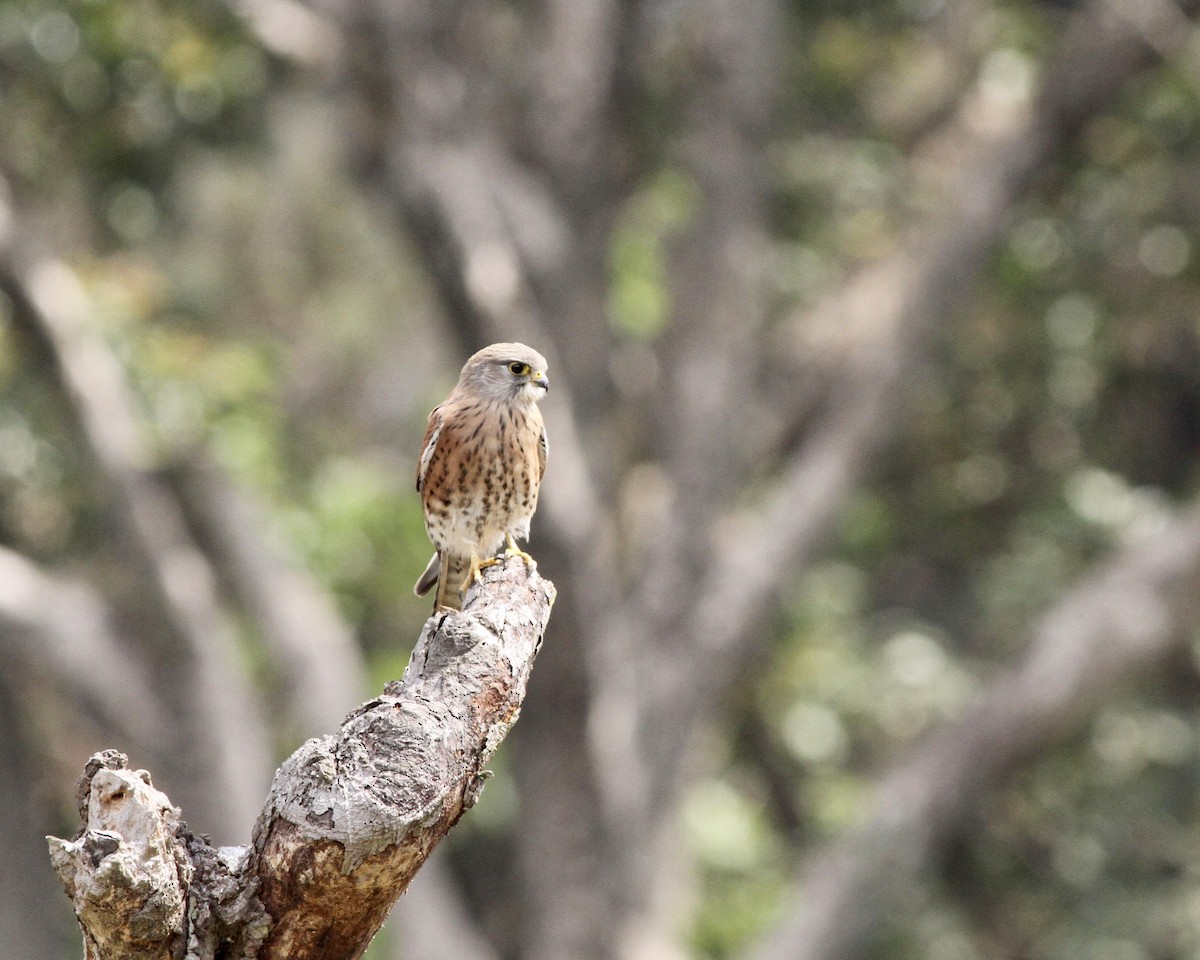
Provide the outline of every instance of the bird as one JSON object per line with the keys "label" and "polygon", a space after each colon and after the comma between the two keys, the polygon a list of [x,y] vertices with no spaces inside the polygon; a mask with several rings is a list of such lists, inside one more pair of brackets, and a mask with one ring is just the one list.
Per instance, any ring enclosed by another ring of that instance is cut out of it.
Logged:
{"label": "bird", "polygon": [[416,486],[421,498],[426,531],[436,550],[413,590],[422,597],[436,584],[434,609],[461,609],[467,587],[480,578],[482,569],[499,561],[500,548],[536,567],[533,558],[517,546],[516,539],[527,540],[549,454],[546,433],[538,403],[548,392],[547,361],[539,352],[521,343],[496,343],[479,350],[467,360],[450,395],[430,413],[417,469]]}

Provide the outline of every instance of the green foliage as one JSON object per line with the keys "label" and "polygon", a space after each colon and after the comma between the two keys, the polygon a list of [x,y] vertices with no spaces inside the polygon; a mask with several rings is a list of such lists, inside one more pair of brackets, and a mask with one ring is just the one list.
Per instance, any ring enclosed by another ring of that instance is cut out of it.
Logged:
{"label": "green foliage", "polygon": [[[407,457],[399,464],[375,441],[297,409],[306,386],[296,379],[324,364],[338,387],[355,381],[358,358],[375,354],[376,319],[398,301],[423,302],[413,274],[360,199],[347,203],[347,179],[304,185],[305,169],[264,170],[265,98],[280,72],[229,4],[208,0],[183,5],[165,0],[4,0],[0,16],[0,170],[27,205],[37,203],[89,252],[70,258],[92,310],[135,390],[149,440],[163,466],[192,446],[203,445],[271,511],[275,535],[333,590],[370,647],[389,650],[423,618],[426,606],[407,589],[427,558],[427,547]],[[8,439],[0,458],[0,537],[42,558],[88,552],[100,534],[106,495],[89,474],[73,428],[26,351],[0,326],[0,435]],[[323,340],[342,352],[300,371],[295,365],[295,344],[310,330],[329,331]],[[317,225],[303,237],[275,217],[296,215],[276,200],[282,190],[300,191],[309,200],[298,208]],[[418,443],[426,398],[409,396],[401,423],[410,447]],[[376,276],[350,272],[367,264]]]}
{"label": "green foliage", "polygon": [[609,320],[622,334],[634,339],[651,340],[660,334],[669,319],[670,308],[666,280],[667,245],[671,237],[683,231],[695,217],[702,199],[696,184],[680,171],[666,170],[660,172],[628,201],[611,238],[610,266],[611,270]]}
{"label": "green foliage", "polygon": [[[795,582],[779,648],[740,715],[755,734],[731,758],[739,800],[718,811],[744,856],[840,834],[862,813],[871,781],[940,723],[958,716],[986,690],[988,678],[1021,655],[1036,617],[1109,547],[1159,527],[1172,502],[1195,494],[1200,433],[1200,287],[1193,239],[1200,225],[1189,187],[1199,141],[1196,86],[1165,68],[1137,84],[1118,108],[1088,128],[1070,161],[1048,175],[1013,223],[970,312],[955,318],[909,382],[905,420],[869,487],[850,498],[831,557]],[[1125,689],[1082,739],[1065,746],[994,797],[980,822],[968,826],[932,894],[920,894],[871,956],[895,958],[1164,958],[1196,955],[1193,858],[1198,734],[1194,664],[1181,664],[1178,690]],[[779,196],[774,213],[780,236],[776,288],[785,302],[814,300],[849,270],[895,249],[911,211],[909,158],[895,140],[926,114],[911,99],[900,114],[885,90],[922,91],[932,114],[944,93],[922,86],[933,65],[918,58],[932,38],[874,12],[869,15],[821,16],[795,47],[797,109],[833,109],[838,118],[779,140],[770,154]],[[739,881],[749,903],[730,894],[731,871],[701,832],[691,838],[705,875],[697,941],[705,956],[729,957],[770,920],[771,867],[759,863]],[[1041,14],[1020,4],[991,10],[973,52],[985,74],[1014,84],[1045,48]],[[734,790],[722,780],[701,789]]]}
{"label": "green foliage", "polygon": [[[827,555],[791,581],[773,657],[736,707],[718,747],[724,761],[687,796],[680,829],[699,871],[688,939],[698,957],[731,958],[774,921],[790,887],[792,855],[849,828],[869,803],[872,778],[985,691],[990,678],[1020,656],[1039,613],[1105,550],[1163,522],[1165,507],[1195,494],[1200,433],[1200,209],[1193,180],[1200,157],[1200,97],[1193,76],[1168,66],[1153,72],[1090,128],[1017,213],[970,309],[950,320],[907,384],[903,422],[864,488],[852,494]],[[201,444],[266,507],[273,533],[334,593],[368,649],[376,682],[397,676],[428,605],[409,592],[429,553],[411,477],[426,412],[447,388],[445,359],[421,349],[430,307],[419,269],[382,214],[350,187],[341,130],[297,92],[227,4],[211,0],[3,0],[0,4],[0,174],[55,234],[136,394],[158,466]],[[1152,960],[1198,956],[1196,759],[1200,735],[1195,663],[1179,662],[1169,689],[1124,689],[1085,732],[993,796],[875,955],[930,960]],[[1031,87],[1060,12],[1023,1],[994,5],[964,25],[938,0],[792,4],[783,53],[788,86],[762,167],[771,184],[771,288],[781,316],[803,309],[853,271],[901,248],[924,207],[912,148],[978,76],[995,95],[1016,97]],[[110,538],[104,492],[38,357],[14,335],[0,299],[0,541],[54,566],[86,566]],[[617,212],[608,244],[607,321],[618,337],[652,347],[674,319],[667,279],[672,240],[691,227],[707,198],[670,157],[673,85],[663,76],[646,106],[646,154],[664,156]],[[502,845],[516,819],[514,783],[501,755],[496,778],[454,842]]]}
{"label": "green foliage", "polygon": [[175,153],[197,139],[242,140],[250,130],[268,78],[267,60],[228,5],[209,0],[184,5],[158,0],[73,0],[67,3],[38,0],[10,0],[0,5],[0,58],[21,80],[6,87],[2,112],[7,173],[18,176],[23,191],[42,187],[48,197],[70,177],[86,191],[98,216],[122,241],[137,242],[152,232],[159,215],[157,193],[174,168]]}

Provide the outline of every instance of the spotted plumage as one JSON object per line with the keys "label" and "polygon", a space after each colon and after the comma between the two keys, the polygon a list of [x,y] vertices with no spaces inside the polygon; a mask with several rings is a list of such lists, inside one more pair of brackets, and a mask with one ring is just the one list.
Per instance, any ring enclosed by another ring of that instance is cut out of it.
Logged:
{"label": "spotted plumage", "polygon": [[417,472],[417,487],[422,499],[426,530],[437,551],[413,589],[422,596],[437,582],[435,608],[460,609],[467,586],[506,544],[509,552],[533,559],[518,549],[514,540],[527,538],[548,456],[545,429],[537,403],[549,388],[544,357],[520,343],[499,343],[485,348],[469,358],[451,395],[430,414]]}

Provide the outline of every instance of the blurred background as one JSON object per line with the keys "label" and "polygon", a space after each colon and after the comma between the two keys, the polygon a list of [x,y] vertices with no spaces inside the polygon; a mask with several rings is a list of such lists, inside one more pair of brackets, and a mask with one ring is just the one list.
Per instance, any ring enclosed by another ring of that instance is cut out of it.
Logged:
{"label": "blurred background", "polygon": [[855,960],[1162,960],[1200,957],[1200,521],[1193,506],[1200,462],[1200,56],[1192,2],[1029,0],[539,0],[1,0],[0,5],[0,955],[9,960],[79,957],[79,938],[41,836],[76,831],[74,783],[92,751],[120,747],[218,844],[245,843],[276,764],[400,673],[430,605],[410,592],[430,553],[412,480],[425,420],[472,351],[494,340],[524,340],[550,358],[550,463],[530,546],[559,595],[525,708],[482,798],[404,897],[369,955],[376,960]]}

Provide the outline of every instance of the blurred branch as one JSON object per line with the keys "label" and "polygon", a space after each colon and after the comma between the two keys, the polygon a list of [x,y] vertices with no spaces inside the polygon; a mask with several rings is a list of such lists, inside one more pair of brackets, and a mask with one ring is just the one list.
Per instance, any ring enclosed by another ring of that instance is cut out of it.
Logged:
{"label": "blurred branch", "polygon": [[80,811],[85,826],[72,842],[48,837],[52,860],[83,927],[89,960],[188,956],[192,960],[229,956],[267,960],[337,960],[360,955],[430,852],[478,797],[488,774],[484,767],[516,720],[553,603],[554,588],[517,558],[487,569],[483,586],[470,590],[464,612],[438,612],[427,621],[403,677],[352,713],[336,734],[309,740],[279,768],[249,848],[216,850],[187,831],[177,811],[143,771],[128,772],[125,757],[113,751],[92,758],[81,784]]}
{"label": "blurred branch", "polygon": [[487,142],[442,146],[389,144],[387,160],[391,196],[415,230],[465,356],[492,340],[519,339],[545,352],[551,363],[554,399],[545,412],[554,449],[555,483],[546,487],[544,505],[561,538],[582,553],[584,546],[593,543],[602,512],[577,422],[571,377],[553,374],[570,339],[550,333],[539,310],[531,276],[539,263],[575,246],[564,221],[532,179]]}
{"label": "blurred branch", "polygon": [[[629,861],[654,871],[654,838],[666,828],[655,824],[682,786],[688,744],[711,718],[711,709],[762,655],[773,634],[768,624],[790,572],[810,560],[899,413],[905,377],[933,331],[963,303],[1008,224],[1015,205],[1081,127],[1112,103],[1120,88],[1155,59],[1135,31],[1100,7],[1079,13],[1069,23],[1044,70],[1040,86],[1026,100],[991,97],[983,82],[966,95],[953,122],[923,143],[916,155],[939,159],[922,172],[922,207],[929,213],[889,258],[865,269],[809,313],[794,320],[799,344],[815,334],[844,339],[843,358],[829,378],[831,387],[803,442],[781,461],[778,479],[765,484],[754,504],[732,509],[716,524],[707,518],[717,504],[730,502],[702,480],[682,479],[709,493],[663,525],[674,530],[682,523],[707,531],[705,537],[677,534],[681,551],[665,551],[643,586],[647,595],[668,595],[656,605],[666,618],[645,636],[625,636],[625,667],[619,683],[596,685],[593,748],[615,803]],[[707,368],[681,351],[682,375],[695,381],[659,400],[705,411],[704,390],[719,390],[724,373],[719,355],[709,356]],[[709,438],[736,434],[747,406],[734,396],[723,410],[733,421],[708,418]],[[719,447],[689,461],[719,470],[737,458]],[[740,326],[744,336],[755,337],[753,320]],[[620,637],[620,623],[603,632]]]}
{"label": "blurred branch", "polygon": [[[741,488],[750,466],[756,427],[751,416],[764,357],[769,249],[767,218],[769,183],[764,159],[770,128],[771,105],[777,101],[781,10],[775,0],[705,0],[675,26],[690,37],[695,76],[682,107],[685,123],[678,162],[700,193],[685,230],[668,244],[672,314],[657,349],[664,373],[652,398],[657,451],[678,487],[671,516],[647,566],[659,575],[645,578],[639,602],[662,617],[676,616],[694,596],[687,585],[711,550],[713,505],[730,501]],[[679,582],[663,583],[658,577],[670,570]]]}
{"label": "blurred branch", "polygon": [[[1175,0],[1104,0],[1114,15],[1129,22],[1139,33],[1145,42],[1164,60],[1175,61],[1194,88],[1200,87],[1200,59],[1195,50],[1194,25],[1185,9]],[[1193,4],[1185,3],[1184,7],[1191,8]]]}
{"label": "blurred branch", "polygon": [[0,782],[5,788],[0,807],[0,941],[0,955],[7,960],[43,960],[79,956],[77,927],[62,912],[55,879],[46,869],[46,849],[41,840],[49,816],[61,810],[59,803],[37,792],[40,784],[46,783],[46,757],[55,751],[37,735],[37,720],[30,715],[43,704],[30,703],[29,679],[38,673],[15,663],[6,650],[0,648],[0,771]]}
{"label": "blurred branch", "polygon": [[226,586],[261,633],[273,666],[279,671],[285,687],[283,699],[291,727],[309,733],[337,725],[366,688],[366,667],[350,628],[342,618],[330,593],[300,566],[286,558],[283,547],[272,541],[265,518],[246,494],[235,487],[224,472],[200,451],[192,450],[173,463],[170,474],[182,506]]}
{"label": "blurred branch", "polygon": [[[603,321],[607,226],[616,203],[613,164],[601,145],[609,142],[610,102],[619,68],[615,52],[626,40],[640,5],[591,0],[573,3],[549,2],[534,9],[519,44],[528,49],[529,98],[518,95],[498,56],[480,53],[493,43],[493,32],[508,29],[507,14],[483,4],[392,4],[363,1],[341,5],[335,14],[345,35],[371,54],[347,61],[346,69],[369,125],[361,168],[368,185],[382,196],[415,239],[441,301],[456,355],[466,356],[491,340],[523,340],[543,351],[551,362],[554,399],[545,412],[554,447],[555,483],[544,491],[543,514],[575,557],[585,558],[606,515],[598,489],[604,471],[590,460],[578,411],[598,408],[592,399],[608,390],[612,332]],[[586,138],[564,138],[559,119],[568,115],[588,128]],[[588,74],[589,83],[562,84],[563,71]],[[557,111],[552,123],[544,115],[548,109]],[[556,164],[572,163],[569,174]]]}
{"label": "blurred branch", "polygon": [[614,98],[620,81],[623,46],[634,29],[643,4],[608,0],[544,0],[540,5],[538,56],[532,75],[531,100],[522,124],[539,156],[541,169],[554,178],[559,193],[585,216],[595,215],[587,207],[607,200],[615,173]]}
{"label": "blurred branch", "polygon": [[686,57],[690,81],[680,94],[680,135],[669,164],[689,185],[680,229],[665,242],[669,315],[653,349],[659,375],[634,403],[641,443],[655,468],[644,476],[647,487],[627,493],[651,518],[629,525],[638,567],[633,577],[612,569],[621,561],[609,557],[607,575],[629,594],[597,610],[586,645],[589,686],[588,744],[609,843],[600,855],[617,865],[613,896],[626,923],[617,951],[624,956],[667,950],[670,882],[663,882],[675,865],[660,829],[674,814],[679,772],[692,728],[673,722],[689,710],[709,711],[721,686],[690,683],[713,666],[696,656],[696,636],[679,629],[700,601],[705,572],[712,564],[721,506],[738,496],[750,468],[751,440],[756,430],[753,408],[767,316],[765,273],[768,258],[765,150],[772,107],[777,97],[781,9],[774,0],[704,0],[664,17],[675,32],[666,39]]}
{"label": "blurred branch", "polygon": [[[603,0],[548,1],[531,9],[512,61],[480,53],[510,26],[503,11],[481,3],[396,5],[385,3],[351,5],[342,13],[347,29],[378,50],[377,60],[355,60],[352,80],[373,120],[372,179],[415,236],[464,357],[489,340],[521,339],[546,350],[548,359],[579,391],[600,391],[608,382],[607,360],[613,341],[608,324],[596,322],[604,308],[604,248],[612,215],[625,192],[614,153],[614,94],[622,65],[615,55],[629,37],[641,5]],[[528,85],[512,85],[511,67],[524,72]],[[587,82],[562,83],[566,72]],[[349,24],[351,10],[360,13],[361,23]]]}
{"label": "blurred branch", "polygon": [[230,0],[231,7],[243,16],[264,47],[276,55],[305,66],[329,69],[345,52],[343,38],[328,18],[297,0]]}
{"label": "blurred branch", "polygon": [[867,941],[919,874],[938,854],[985,793],[1021,762],[1076,732],[1122,681],[1160,665],[1200,617],[1200,506],[1168,519],[1161,530],[1121,550],[1056,603],[1034,629],[1028,654],[1015,673],[990,683],[985,698],[883,779],[875,793],[874,812],[860,828],[816,857],[782,925],[749,955],[755,960],[846,960],[861,956]]}
{"label": "blurred branch", "polygon": [[50,576],[16,552],[0,547],[0,644],[14,648],[20,657],[49,669],[57,685],[70,690],[101,718],[113,735],[129,739],[142,748],[150,748],[166,720],[154,688],[141,665],[119,640],[104,600],[84,584]]}
{"label": "blurred branch", "polygon": [[187,734],[194,760],[207,768],[207,794],[214,818],[226,820],[248,819],[257,808],[262,787],[259,779],[269,768],[264,729],[236,649],[233,626],[218,600],[214,573],[206,557],[193,543],[176,499],[151,470],[154,458],[142,430],[137,405],[120,365],[89,319],[86,297],[77,278],[63,261],[45,259],[25,268],[14,262],[11,252],[0,258],[0,289],[12,300],[14,325],[51,361],[58,387],[74,416],[87,449],[114,496],[118,516],[150,576],[149,582],[185,651]]}
{"label": "blurred branch", "polygon": [[[937,183],[926,183],[928,218],[891,257],[868,268],[795,322],[800,344],[813,335],[840,331],[850,338],[823,408],[828,412],[786,462],[761,514],[742,514],[726,531],[741,530],[717,551],[688,635],[700,636],[710,655],[743,663],[756,654],[761,614],[782,585],[781,571],[803,564],[813,553],[869,456],[883,441],[900,408],[898,401],[905,374],[931,332],[965,299],[1007,225],[1017,200],[1084,124],[1110,105],[1118,90],[1155,59],[1137,32],[1100,4],[1075,16],[1043,71],[1040,87],[1023,106],[991,104],[984,88],[972,89],[960,106],[956,120],[917,149],[917,156],[939,156]],[[721,675],[706,658],[703,669],[680,679],[681,684],[721,682]]]}
{"label": "blurred branch", "polygon": [[489,340],[516,339],[544,342],[530,284],[530,268],[557,257],[569,244],[561,222],[548,199],[500,146],[477,131],[446,142],[393,142],[386,145],[389,195],[397,204],[403,218],[421,242],[419,246],[436,284],[461,353],[467,355]]}
{"label": "blurred branch", "polygon": [[399,924],[395,936],[402,946],[396,955],[410,960],[498,960],[498,954],[477,930],[477,919],[470,915],[461,899],[450,869],[443,855],[435,852],[426,862],[393,911],[391,919]]}

